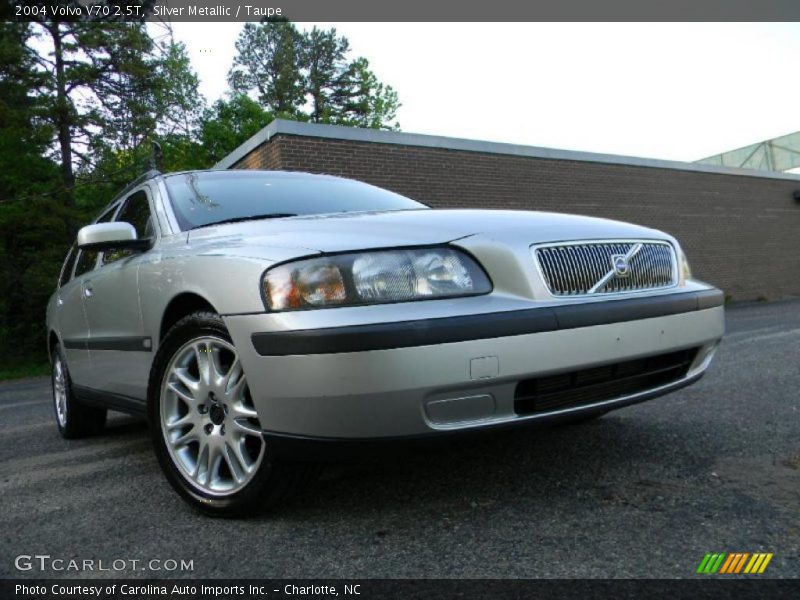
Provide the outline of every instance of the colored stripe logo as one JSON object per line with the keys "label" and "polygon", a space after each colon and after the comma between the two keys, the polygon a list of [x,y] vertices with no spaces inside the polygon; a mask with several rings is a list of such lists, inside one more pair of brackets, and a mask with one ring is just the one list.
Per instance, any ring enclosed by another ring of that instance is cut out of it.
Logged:
{"label": "colored stripe logo", "polygon": [[760,574],[764,572],[767,566],[773,557],[773,553],[755,553],[738,552],[734,553],[707,553],[696,570],[697,574]]}

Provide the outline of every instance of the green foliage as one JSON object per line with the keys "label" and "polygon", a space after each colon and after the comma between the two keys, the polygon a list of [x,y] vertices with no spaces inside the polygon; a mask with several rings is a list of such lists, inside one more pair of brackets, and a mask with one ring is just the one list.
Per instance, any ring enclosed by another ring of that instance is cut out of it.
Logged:
{"label": "green foliage", "polygon": [[[209,168],[277,117],[376,128],[396,128],[397,94],[377,79],[365,58],[348,59],[349,43],[333,29],[302,32],[285,20],[246,25],[236,43],[237,55],[229,75],[230,93],[209,107],[198,91],[198,81],[183,45],[152,36],[143,22],[68,22],[0,23],[0,376],[31,373],[29,366],[46,362],[45,307],[78,227],[92,219],[120,190],[145,169],[151,158],[151,141],[158,141],[163,149],[162,171]],[[126,3],[152,7],[152,0],[122,0]]]}
{"label": "green foliage", "polygon": [[399,123],[389,124],[396,116],[396,112],[399,107],[398,95],[392,87],[381,83],[370,69],[368,60],[364,58],[358,58],[349,65],[347,69],[341,76],[338,88],[335,92],[333,100],[337,110],[335,123],[344,125],[371,128],[378,128],[399,129]]}
{"label": "green foliage", "polygon": [[17,367],[9,368],[0,368],[0,381],[10,380],[34,377],[40,377],[50,374],[50,365],[45,362],[40,362],[32,361],[28,363]]}
{"label": "green foliage", "polygon": [[196,138],[204,104],[197,91],[197,78],[182,45],[171,43],[157,44],[141,23],[67,23],[46,22],[30,24],[0,24],[0,166],[0,336],[0,364],[8,367],[42,361],[45,349],[44,308],[53,289],[64,257],[79,225],[91,219],[114,194],[142,171],[150,156],[149,140],[160,139],[169,152],[169,168],[193,168],[206,166]]}
{"label": "green foliage", "polygon": [[[55,280],[54,271],[59,260],[52,255],[52,236],[64,235],[63,206],[47,194],[53,191],[58,172],[56,164],[44,156],[53,131],[43,120],[44,107],[39,99],[29,94],[31,87],[40,83],[34,67],[37,56],[24,45],[32,29],[28,25],[0,23],[0,166],[0,305],[0,364],[11,366],[28,360],[38,353],[29,342],[32,330],[43,337],[42,300],[48,296]],[[33,196],[28,201],[12,201],[20,196]]]}
{"label": "green foliage", "polygon": [[350,61],[346,58],[350,48],[347,38],[338,35],[335,29],[324,30],[314,27],[311,31],[300,33],[292,23],[284,20],[269,20],[260,24],[246,24],[236,43],[237,54],[229,74],[229,82],[236,95],[253,94],[275,116],[314,122],[386,129],[399,129],[395,119],[399,105],[398,95],[391,87],[380,82],[370,68],[367,59],[360,57]]}
{"label": "green foliage", "polygon": [[271,122],[274,118],[273,114],[262,107],[260,103],[243,94],[235,94],[231,98],[218,100],[205,114],[202,121],[200,136],[201,145],[208,165],[212,165],[220,160],[249,138]]}
{"label": "green foliage", "polygon": [[271,111],[289,117],[299,113],[299,106],[304,102],[304,91],[303,78],[300,72],[301,43],[302,37],[292,23],[284,20],[273,20],[260,24],[246,23],[236,43],[237,54],[229,74],[228,80],[234,93],[241,94],[253,91],[257,92],[259,101]]}
{"label": "green foliage", "polygon": [[335,121],[335,115],[337,108],[336,97],[341,87],[342,78],[349,68],[346,58],[349,48],[349,43],[346,38],[338,36],[335,29],[325,30],[318,29],[315,25],[311,31],[303,34],[301,53],[302,66],[306,69],[305,88],[311,99],[311,120],[324,123]]}

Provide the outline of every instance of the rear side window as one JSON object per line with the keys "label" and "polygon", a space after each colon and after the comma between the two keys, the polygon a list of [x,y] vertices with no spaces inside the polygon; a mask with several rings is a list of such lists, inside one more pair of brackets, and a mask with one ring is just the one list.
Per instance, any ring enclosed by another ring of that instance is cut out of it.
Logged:
{"label": "rear side window", "polygon": [[77,256],[77,248],[74,244],[70,249],[61,270],[58,286],[60,287],[70,280]]}
{"label": "rear side window", "polygon": [[[78,255],[77,264],[75,270],[74,277],[77,277],[93,269],[95,266],[98,254],[98,251],[89,251],[81,250]],[[94,223],[99,223],[110,222],[112,219],[117,206],[116,205],[98,218]]]}

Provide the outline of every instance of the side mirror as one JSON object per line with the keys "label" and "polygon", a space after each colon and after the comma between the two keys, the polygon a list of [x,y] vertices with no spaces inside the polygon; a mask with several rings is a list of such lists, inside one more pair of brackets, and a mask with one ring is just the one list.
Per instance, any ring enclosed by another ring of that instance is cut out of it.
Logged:
{"label": "side mirror", "polygon": [[109,222],[85,226],[79,230],[77,238],[77,247],[83,250],[89,250],[102,251],[127,249],[139,251],[149,249],[151,241],[137,239],[136,229],[130,224],[125,222]]}

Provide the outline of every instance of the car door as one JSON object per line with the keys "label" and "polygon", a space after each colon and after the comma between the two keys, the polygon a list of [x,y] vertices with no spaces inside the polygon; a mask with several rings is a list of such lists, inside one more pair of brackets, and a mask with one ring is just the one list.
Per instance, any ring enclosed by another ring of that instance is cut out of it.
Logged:
{"label": "car door", "polygon": [[[90,331],[83,303],[83,281],[85,274],[93,270],[96,264],[98,256],[97,252],[80,250],[74,245],[61,271],[56,300],[56,316],[64,354],[73,384],[84,387],[92,376],[91,354],[88,345]],[[94,223],[108,222],[112,219],[117,206],[115,205],[103,213]]]}
{"label": "car door", "polygon": [[86,341],[89,335],[88,324],[83,307],[81,284],[73,279],[73,272],[79,252],[75,245],[70,250],[60,275],[55,307],[57,323],[61,340],[62,350],[73,383],[79,385],[84,381],[91,367],[89,352]]}
{"label": "car door", "polygon": [[[113,250],[102,253],[98,261],[98,266],[84,282],[84,304],[90,332],[90,347],[92,363],[92,387],[109,395],[109,399],[126,404],[128,408],[135,408],[146,400],[147,385],[152,355],[152,342],[144,330],[140,307],[138,285],[138,268],[142,261],[148,259],[147,254],[128,250]],[[151,204],[148,188],[141,188],[124,199],[115,221],[131,223],[136,230],[138,238],[155,240],[157,234],[152,216]]]}

